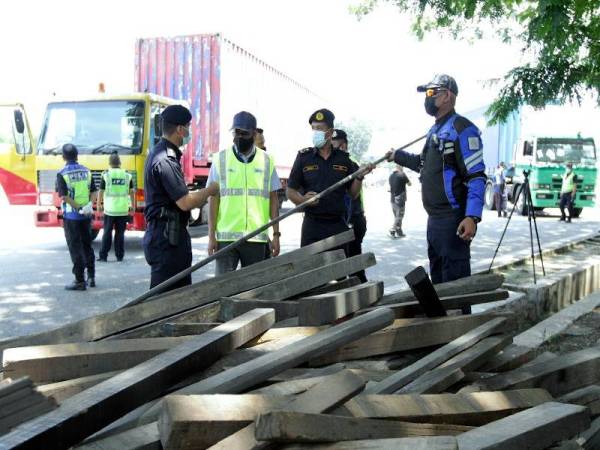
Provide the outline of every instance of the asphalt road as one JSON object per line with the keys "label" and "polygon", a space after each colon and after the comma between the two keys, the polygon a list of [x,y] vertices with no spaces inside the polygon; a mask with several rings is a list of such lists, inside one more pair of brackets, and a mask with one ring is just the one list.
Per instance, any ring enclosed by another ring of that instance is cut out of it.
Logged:
{"label": "asphalt road", "polygon": [[[72,280],[71,265],[62,229],[35,228],[33,224],[33,207],[15,206],[0,206],[0,326],[0,338],[28,334],[56,327],[69,322],[114,309],[147,290],[149,283],[149,268],[146,264],[141,246],[143,232],[127,233],[125,261],[118,263],[111,252],[108,263],[97,263],[97,288],[82,292],[66,292],[63,287]],[[384,280],[387,292],[404,287],[403,275],[419,264],[427,267],[425,232],[426,216],[422,209],[418,187],[409,187],[407,209],[404,227],[407,238],[392,240],[387,233],[393,219],[388,195],[384,187],[367,187],[365,197],[368,231],[363,247],[364,251],[375,252],[378,264],[367,271],[369,279]],[[584,210],[582,217],[571,224],[558,223],[558,210],[551,210],[537,219],[542,246],[573,240],[600,230],[600,214],[597,206],[594,210]],[[472,247],[473,271],[486,270],[507,219],[496,217],[495,212],[486,211]],[[499,254],[499,262],[529,255],[529,228],[526,218],[514,216]],[[290,251],[299,245],[301,218],[300,213],[286,220],[281,226],[283,251]],[[205,229],[194,230],[193,246],[194,260],[198,261],[206,255]],[[215,266],[211,263],[194,274],[195,281],[212,276]],[[93,245],[98,253],[101,234]]]}

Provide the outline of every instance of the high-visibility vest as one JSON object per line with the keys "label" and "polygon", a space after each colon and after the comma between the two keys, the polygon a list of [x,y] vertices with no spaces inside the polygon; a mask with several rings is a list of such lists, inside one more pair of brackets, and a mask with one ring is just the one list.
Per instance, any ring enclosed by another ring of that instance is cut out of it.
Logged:
{"label": "high-visibility vest", "polygon": [[562,182],[561,193],[569,193],[573,191],[574,187],[574,173],[572,170],[570,173],[566,173],[563,177]]}
{"label": "high-visibility vest", "polygon": [[[60,173],[66,184],[68,191],[68,196],[72,198],[79,205],[83,206],[89,203],[92,179],[90,170],[83,166],[75,162],[69,162]],[[88,218],[73,209],[68,203],[63,202],[62,206],[63,210],[63,218],[73,220],[82,220]]]}
{"label": "high-visibility vest", "polygon": [[110,216],[127,216],[131,204],[130,191],[130,187],[132,176],[124,170],[119,168],[110,168],[102,174],[105,186],[104,195],[104,213]]}
{"label": "high-visibility vest", "polygon": [[[274,167],[270,156],[263,150],[256,148],[256,152],[252,161],[247,163],[239,162],[234,153],[234,148],[221,151],[213,161],[219,174],[220,196],[219,208],[216,227],[216,236],[218,241],[234,241],[265,224],[270,220],[270,182]],[[268,232],[264,232],[249,240],[251,242],[268,242]]]}

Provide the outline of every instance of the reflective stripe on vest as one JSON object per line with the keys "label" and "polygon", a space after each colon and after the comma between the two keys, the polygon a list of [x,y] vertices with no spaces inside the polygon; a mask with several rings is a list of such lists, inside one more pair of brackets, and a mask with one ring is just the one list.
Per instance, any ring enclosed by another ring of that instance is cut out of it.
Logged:
{"label": "reflective stripe on vest", "polygon": [[575,173],[571,172],[568,174],[564,174],[562,182],[561,193],[569,193],[573,191],[574,187],[574,174]]}
{"label": "reflective stripe on vest", "polygon": [[119,168],[110,168],[102,174],[105,183],[104,200],[104,209],[106,215],[113,216],[127,216],[131,202],[129,191],[132,176],[124,170]]}
{"label": "reflective stripe on vest", "polygon": [[[89,203],[90,199],[90,188],[92,180],[91,173],[88,169],[83,166],[78,164],[74,165],[68,165],[61,174],[66,184],[68,191],[68,196],[72,198],[79,205],[83,206]],[[65,218],[70,219],[80,219],[84,217],[76,211],[67,203],[63,201],[63,209]]]}
{"label": "reflective stripe on vest", "polygon": [[[219,175],[220,193],[220,198],[216,229],[217,241],[232,241],[237,240],[268,222],[270,218],[270,182],[274,168],[270,156],[260,149],[256,148],[256,153],[252,161],[247,163],[240,162],[235,156],[233,148],[219,152],[219,156],[213,160]],[[248,241],[252,242],[267,242],[268,234],[266,231]]]}

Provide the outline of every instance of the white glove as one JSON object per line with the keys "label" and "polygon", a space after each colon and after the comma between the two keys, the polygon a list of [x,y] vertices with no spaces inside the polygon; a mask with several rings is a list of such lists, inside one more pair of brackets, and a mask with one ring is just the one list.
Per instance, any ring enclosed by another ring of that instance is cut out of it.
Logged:
{"label": "white glove", "polygon": [[92,203],[90,202],[81,208],[80,209],[80,214],[82,214],[88,216],[92,216],[94,212],[93,209]]}

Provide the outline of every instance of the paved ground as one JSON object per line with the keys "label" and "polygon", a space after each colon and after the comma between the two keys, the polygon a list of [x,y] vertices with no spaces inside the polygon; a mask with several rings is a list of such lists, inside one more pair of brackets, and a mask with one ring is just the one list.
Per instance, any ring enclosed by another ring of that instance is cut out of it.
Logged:
{"label": "paved ground", "polygon": [[[142,233],[129,233],[126,238],[126,257],[124,262],[117,263],[113,254],[109,255],[109,262],[97,265],[97,288],[83,292],[65,292],[63,286],[72,280],[70,261],[61,229],[41,229],[33,227],[33,207],[0,206],[0,312],[0,338],[31,333],[51,328],[92,315],[114,309],[147,289],[149,282],[149,269],[145,262],[141,247]],[[420,203],[420,194],[415,186],[410,188],[405,225],[406,238],[395,240],[389,238],[387,232],[392,220],[389,195],[383,187],[369,187],[365,194],[369,230],[364,243],[364,250],[375,252],[378,265],[368,270],[369,278],[385,280],[387,292],[403,286],[403,275],[417,265],[427,265],[425,234],[426,218]],[[550,210],[550,214],[539,218],[538,225],[543,246],[575,239],[600,230],[600,215],[597,209],[584,211],[582,218],[569,225],[557,222],[558,210]],[[487,268],[507,219],[498,219],[494,212],[486,211],[472,250],[474,271],[481,271]],[[515,216],[511,222],[507,236],[499,255],[500,262],[519,255],[529,255],[529,228],[525,218]],[[296,214],[282,224],[282,243],[284,252],[298,247],[301,216]],[[193,238],[194,260],[199,260],[206,255],[206,237]],[[212,276],[214,268],[212,264],[193,274],[196,281]],[[97,253],[99,244],[98,238],[94,245]]]}

